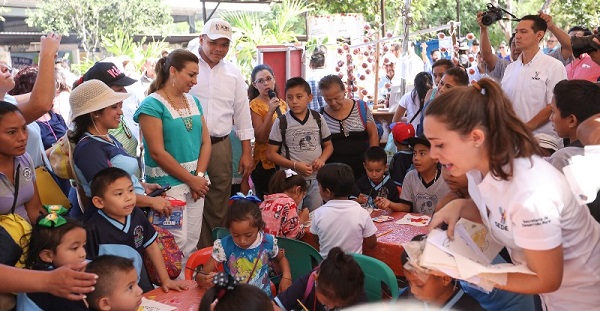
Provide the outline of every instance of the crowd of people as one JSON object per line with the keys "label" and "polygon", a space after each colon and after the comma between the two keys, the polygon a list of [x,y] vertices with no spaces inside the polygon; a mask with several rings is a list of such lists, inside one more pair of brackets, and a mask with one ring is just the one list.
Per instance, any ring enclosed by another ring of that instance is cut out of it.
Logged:
{"label": "crowd of people", "polygon": [[[213,246],[210,260],[195,269],[194,280],[207,290],[199,310],[291,310],[301,305],[311,310],[332,310],[366,302],[363,271],[350,254],[377,247],[376,228],[369,212],[377,210],[431,215],[430,229],[447,224],[447,236],[453,240],[455,223],[462,217],[484,225],[505,250],[496,259],[525,265],[535,274],[507,273],[489,294],[472,285],[446,276],[426,275],[411,269],[403,255],[404,274],[411,290],[402,294],[430,306],[470,310],[592,310],[600,306],[600,296],[594,295],[600,283],[600,198],[584,207],[578,203],[562,171],[572,156],[584,154],[584,146],[599,144],[600,116],[600,50],[574,57],[570,37],[590,35],[583,27],[574,27],[566,34],[546,13],[521,17],[507,47],[503,41],[496,55],[479,13],[480,39],[470,42],[477,74],[470,73],[459,60],[442,58],[438,50],[417,56],[411,41],[401,76],[409,77],[415,89],[394,99],[395,113],[390,130],[394,153],[391,159],[380,145],[379,124],[366,101],[348,95],[346,83],[337,75],[323,73],[324,54],[317,50],[311,59],[312,74],[306,79],[296,76],[277,86],[273,68],[258,64],[246,78],[234,64],[224,59],[233,44],[231,24],[215,17],[206,23],[195,50],[176,49],[161,57],[147,60],[139,77],[132,78],[125,63],[99,61],[73,83],[54,60],[62,37],[52,34],[42,37],[39,66],[22,69],[15,75],[8,59],[0,62],[0,214],[18,217],[31,226],[21,259],[1,263],[0,308],[23,310],[137,310],[143,293],[154,288],[147,269],[155,271],[164,291],[188,289],[182,275],[170,276],[160,251],[157,231],[148,216],[179,220],[166,228],[183,254],[182,267],[197,249]],[[285,251],[278,246],[277,236],[300,240],[308,229],[314,235],[324,261],[312,272],[293,281]],[[40,198],[36,173],[41,166],[49,171],[71,206],[49,204]],[[60,145],[69,146],[66,158],[70,176],[59,176],[53,156]],[[380,87],[384,99],[395,74],[394,61],[385,64]],[[230,234],[214,241],[212,231],[219,226],[227,228]],[[269,273],[279,273],[279,288],[270,285]],[[546,49],[539,46],[550,31]]]}

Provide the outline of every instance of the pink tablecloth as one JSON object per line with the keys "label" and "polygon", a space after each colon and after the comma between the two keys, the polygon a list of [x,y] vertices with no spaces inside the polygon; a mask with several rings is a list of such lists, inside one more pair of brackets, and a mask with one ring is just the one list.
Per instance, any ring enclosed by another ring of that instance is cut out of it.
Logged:
{"label": "pink tablecloth", "polygon": [[199,307],[202,297],[205,291],[205,289],[198,287],[195,281],[187,281],[191,285],[188,289],[180,292],[171,290],[166,294],[161,288],[157,288],[143,295],[145,298],[175,307],[177,311],[197,311]]}

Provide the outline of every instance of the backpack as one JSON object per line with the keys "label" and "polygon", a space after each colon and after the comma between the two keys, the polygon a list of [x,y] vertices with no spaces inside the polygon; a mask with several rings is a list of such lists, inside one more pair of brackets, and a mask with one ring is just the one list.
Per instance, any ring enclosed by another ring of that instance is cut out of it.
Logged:
{"label": "backpack", "polygon": [[[154,225],[153,226],[158,235],[156,240],[166,267],[170,279],[176,279],[181,274],[182,268],[183,253],[178,246],[173,235],[167,230],[158,226]],[[145,253],[143,258],[144,266],[152,283],[157,285],[161,285],[160,279],[158,273],[149,256]]]}
{"label": "backpack", "polygon": [[29,235],[32,228],[29,222],[19,215],[14,213],[15,211],[19,188],[19,181],[21,164],[16,167],[15,190],[12,208],[8,214],[0,215],[0,264],[12,266],[23,267],[23,263],[25,258],[25,249],[29,242]]}
{"label": "backpack", "polygon": [[65,179],[76,179],[75,173],[73,167],[73,162],[72,155],[75,148],[75,144],[70,141],[67,134],[63,135],[50,149],[48,157],[52,170],[56,176]]}
{"label": "backpack", "polygon": [[[281,143],[280,152],[282,147],[285,151],[285,157],[290,160],[289,148],[286,142],[286,134],[288,123],[287,124],[286,113],[278,117],[279,121],[279,126],[282,139]],[[317,123],[319,131],[319,141],[322,145],[322,122],[321,115],[316,111],[309,109],[310,113]]]}

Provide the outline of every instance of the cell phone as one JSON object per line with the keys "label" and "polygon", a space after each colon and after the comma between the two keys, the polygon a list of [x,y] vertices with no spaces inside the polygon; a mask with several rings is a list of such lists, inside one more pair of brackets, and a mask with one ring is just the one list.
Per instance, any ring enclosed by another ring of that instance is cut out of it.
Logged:
{"label": "cell phone", "polygon": [[158,196],[162,194],[172,188],[171,187],[169,184],[166,184],[166,185],[159,189],[157,189],[148,194],[148,196],[153,197],[154,197]]}

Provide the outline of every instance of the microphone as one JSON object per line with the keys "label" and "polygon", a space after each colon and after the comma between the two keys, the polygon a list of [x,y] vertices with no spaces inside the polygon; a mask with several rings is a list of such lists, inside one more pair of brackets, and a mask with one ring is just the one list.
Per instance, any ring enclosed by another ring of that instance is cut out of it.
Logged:
{"label": "microphone", "polygon": [[[276,94],[272,89],[269,89],[268,92],[269,99],[272,99],[278,96]],[[277,107],[276,110],[277,115],[280,116],[283,114],[281,111],[280,107]]]}

